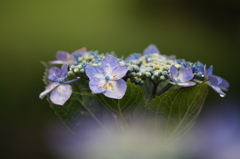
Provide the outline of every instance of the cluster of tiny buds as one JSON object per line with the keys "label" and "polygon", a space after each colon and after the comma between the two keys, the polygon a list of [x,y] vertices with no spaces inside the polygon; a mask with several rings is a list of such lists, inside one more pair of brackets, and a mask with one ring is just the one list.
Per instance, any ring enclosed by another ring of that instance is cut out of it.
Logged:
{"label": "cluster of tiny buds", "polygon": [[[201,64],[188,62],[183,59],[180,59],[170,58],[164,55],[162,55],[155,53],[147,55],[142,55],[138,53],[134,53],[128,56],[132,58],[127,58],[125,59],[124,57],[118,58],[120,65],[123,65],[128,67],[128,72],[124,78],[127,81],[129,81],[139,85],[142,85],[146,79],[150,79],[154,81],[163,81],[168,79],[168,75],[170,72],[170,67],[173,65],[179,70],[183,68],[187,68],[188,67],[192,68],[195,78],[201,78],[203,77],[203,73],[201,69],[200,65]],[[102,61],[107,55],[111,55],[117,58],[117,57],[114,52],[105,54],[103,53],[98,53],[98,51],[89,51],[89,54],[88,54],[84,56],[80,56],[76,59],[78,60],[70,66],[68,74],[70,76],[74,75],[81,76],[85,76],[85,69],[87,65],[100,66],[102,62]]]}

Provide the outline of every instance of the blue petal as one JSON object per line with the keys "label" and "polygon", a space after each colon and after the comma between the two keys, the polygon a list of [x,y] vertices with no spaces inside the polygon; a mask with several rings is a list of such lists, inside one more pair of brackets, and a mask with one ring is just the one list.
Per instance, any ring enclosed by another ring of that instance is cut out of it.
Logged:
{"label": "blue petal", "polygon": [[67,62],[69,60],[70,56],[71,55],[67,52],[62,51],[58,51],[56,54],[56,58],[57,60]]}
{"label": "blue petal", "polygon": [[90,53],[86,51],[88,50],[84,47],[80,49],[75,51],[71,54],[72,58],[73,61],[77,61],[78,59],[78,57],[83,56],[89,55]]}
{"label": "blue petal", "polygon": [[213,66],[211,65],[207,71],[208,76],[212,76],[213,74],[212,75],[213,70]]}
{"label": "blue petal", "polygon": [[62,72],[59,68],[55,67],[53,67],[49,69],[48,78],[50,81],[54,81],[55,82],[60,78],[62,77]]}
{"label": "blue petal", "polygon": [[168,77],[172,82],[177,83],[177,81],[169,75],[167,74]]}
{"label": "blue petal", "polygon": [[143,52],[144,55],[149,55],[155,53],[160,54],[160,52],[156,46],[152,44],[150,44]]}
{"label": "blue petal", "polygon": [[111,80],[117,80],[123,78],[126,74],[128,70],[128,67],[124,66],[119,66],[115,68],[112,72],[111,76]]}
{"label": "blue petal", "polygon": [[86,70],[86,74],[90,80],[93,78],[105,79],[105,72],[102,67],[98,66],[96,66],[88,65],[85,70]]}
{"label": "blue petal", "polygon": [[227,91],[229,86],[230,86],[228,82],[224,79],[222,79],[222,81],[218,86],[222,89],[226,91]]}
{"label": "blue petal", "polygon": [[172,78],[176,79],[178,77],[179,73],[177,69],[173,64],[170,68],[170,73]]}
{"label": "blue petal", "polygon": [[62,65],[61,70],[62,74],[62,78],[66,79],[65,78],[67,77],[68,73],[68,64],[66,63]]}
{"label": "blue petal", "polygon": [[66,61],[64,62],[65,61],[56,60],[55,61],[51,61],[48,63],[55,64],[61,64],[68,63]]}
{"label": "blue petal", "polygon": [[217,79],[218,83],[217,85],[219,86],[219,85],[222,81],[223,79],[222,78],[218,76],[213,75],[211,75]]}
{"label": "blue petal", "polygon": [[218,77],[216,76],[211,76],[207,77],[209,78],[208,84],[211,86],[218,86],[219,84],[219,79],[215,77]]}
{"label": "blue petal", "polygon": [[221,95],[224,96],[226,95],[219,87],[215,86],[211,86],[213,89],[215,91]]}
{"label": "blue petal", "polygon": [[77,79],[71,79],[73,80],[63,82],[64,84],[68,84],[76,81],[80,79],[80,77],[75,78]]}
{"label": "blue petal", "polygon": [[113,69],[119,66],[120,66],[120,65],[119,61],[113,56],[109,55],[105,57],[102,62],[101,66],[104,70],[106,74],[107,75],[109,75],[110,76]]}
{"label": "blue petal", "polygon": [[126,61],[137,60],[142,56],[142,55],[138,53],[134,53],[130,55],[126,58]]}
{"label": "blue petal", "polygon": [[106,82],[105,80],[102,80],[98,78],[92,78],[89,83],[89,86],[92,92],[93,93],[97,93],[95,94],[100,93],[104,93],[102,92],[106,91],[107,86],[106,85],[105,86]]}
{"label": "blue petal", "polygon": [[64,104],[70,97],[72,93],[72,87],[70,85],[66,84],[60,84],[57,88],[53,90],[50,96],[51,101],[55,104],[60,105],[64,105]]}
{"label": "blue petal", "polygon": [[182,87],[188,87],[193,86],[197,83],[189,81],[187,82],[181,82],[176,84]]}
{"label": "blue petal", "polygon": [[72,55],[78,55],[76,56],[81,55],[85,55],[83,54],[88,53],[86,48],[84,47],[82,48],[77,50],[72,53]]}
{"label": "blue petal", "polygon": [[206,65],[204,65],[204,77],[207,81],[209,78],[207,72]]}
{"label": "blue petal", "polygon": [[124,95],[126,91],[127,87],[126,82],[122,79],[115,81],[110,81],[107,83],[107,87],[108,86],[106,91],[102,93],[106,96],[110,98],[119,99],[121,99]]}
{"label": "blue petal", "polygon": [[59,85],[61,84],[57,82],[51,82],[46,88],[39,96],[39,98],[43,99],[47,93],[48,94],[50,92]]}
{"label": "blue petal", "polygon": [[194,76],[193,72],[192,74],[192,69],[188,67],[189,68],[184,68],[179,70],[179,76],[178,77],[181,81],[182,82],[186,82],[191,80]]}

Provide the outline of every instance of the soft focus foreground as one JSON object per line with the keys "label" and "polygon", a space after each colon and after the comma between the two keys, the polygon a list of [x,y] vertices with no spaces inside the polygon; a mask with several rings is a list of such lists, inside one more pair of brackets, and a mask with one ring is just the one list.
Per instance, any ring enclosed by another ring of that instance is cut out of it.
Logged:
{"label": "soft focus foreground", "polygon": [[[195,126],[198,133],[204,140],[191,140],[192,144],[197,145],[202,144],[202,146],[195,149],[198,158],[217,158],[224,153],[227,158],[233,158],[239,148],[239,123],[239,117],[239,91],[240,87],[238,79],[240,75],[237,66],[239,59],[239,28],[240,6],[239,1],[231,0],[226,2],[204,1],[200,3],[185,0],[180,2],[176,1],[129,1],[125,0],[117,2],[109,0],[99,1],[33,1],[25,0],[15,1],[1,1],[0,49],[1,53],[1,77],[0,81],[1,91],[1,110],[0,115],[2,128],[0,133],[1,153],[3,158],[63,158],[68,158],[60,155],[54,156],[60,151],[65,152],[73,146],[74,141],[63,142],[66,138],[62,136],[67,130],[47,105],[47,101],[38,99],[39,93],[44,90],[41,81],[43,67],[38,63],[40,59],[46,61],[53,59],[56,50],[67,50],[71,52],[84,45],[91,50],[99,50],[103,52],[110,52],[114,50],[120,56],[136,51],[141,52],[144,46],[153,43],[157,45],[163,53],[168,55],[175,54],[191,61],[199,61],[216,66],[213,73],[226,78],[231,84],[231,88],[226,97],[221,99],[211,90],[202,114],[208,114],[211,118],[202,123],[205,116],[201,115]],[[55,144],[55,149],[60,148],[57,153],[48,147]],[[220,112],[216,119],[212,112]],[[48,139],[50,132],[56,133]],[[208,111],[214,106],[214,111]],[[58,130],[55,125],[62,127]],[[210,142],[212,146],[207,149]]]}
{"label": "soft focus foreground", "polygon": [[[239,118],[238,114],[234,114],[229,111],[229,108],[239,113],[239,108],[236,108],[236,103],[234,102],[232,106],[228,107],[223,104],[217,103],[209,113],[203,113],[203,119],[200,119],[198,126],[193,128],[193,130],[180,140],[175,141],[169,144],[162,142],[161,137],[157,140],[151,136],[143,135],[145,131],[139,131],[137,128],[135,132],[125,134],[120,137],[119,134],[115,134],[115,138],[109,138],[102,134],[93,134],[94,138],[87,140],[81,137],[74,136],[62,126],[55,123],[49,126],[47,139],[49,143],[49,149],[55,154],[56,158],[61,158],[76,159],[80,156],[87,159],[93,159],[97,158],[104,159],[123,159],[127,158],[132,159],[143,159],[147,158],[152,159],[164,158],[171,159],[212,159],[225,159],[229,158],[235,159],[239,159],[239,148],[240,144],[239,135],[240,128],[239,123]],[[219,106],[224,110],[216,111],[214,109]],[[225,114],[225,119],[221,118],[223,113]]]}
{"label": "soft focus foreground", "polygon": [[[238,101],[232,99],[231,105],[226,106],[226,103],[217,102],[209,112],[203,112],[202,117],[194,128],[180,140],[171,141],[173,142],[166,144],[161,137],[157,139],[150,135],[146,135],[146,130],[139,128],[134,131],[120,135],[118,130],[116,134],[115,133],[113,138],[100,133],[92,133],[92,138],[91,139],[80,136],[73,135],[61,125],[53,123],[49,126],[47,138],[49,144],[49,148],[56,157],[57,158],[77,159],[80,156],[87,159],[93,159],[97,158],[102,159],[123,159],[127,158],[132,159],[146,159],[144,158],[155,159],[163,158],[172,159],[225,159],[229,158],[234,159],[239,159],[239,149],[240,145],[239,134],[240,129],[239,122],[240,119],[238,114],[240,110],[237,106]],[[231,113],[233,109],[235,113]],[[224,113],[224,118],[222,117]]]}

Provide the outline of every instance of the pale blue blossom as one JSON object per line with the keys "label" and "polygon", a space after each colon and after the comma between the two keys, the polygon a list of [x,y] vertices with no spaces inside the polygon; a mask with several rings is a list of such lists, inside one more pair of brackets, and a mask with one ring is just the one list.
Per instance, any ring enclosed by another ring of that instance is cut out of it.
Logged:
{"label": "pale blue blossom", "polygon": [[214,75],[213,74],[213,66],[210,66],[209,69],[206,69],[206,64],[204,67],[204,77],[207,81],[208,85],[212,88],[213,88],[213,90],[220,94],[220,96],[224,97],[226,94],[221,90],[227,91],[229,86],[229,83],[224,79],[218,76]]}
{"label": "pale blue blossom", "polygon": [[51,82],[46,88],[39,96],[39,98],[43,99],[47,94],[51,92],[50,96],[50,100],[55,104],[60,105],[64,105],[64,104],[70,97],[72,93],[72,88],[68,83],[74,82],[75,81],[79,79],[79,78],[74,79],[70,81],[65,81],[66,77],[67,79],[68,72],[67,67],[68,69],[68,64],[63,64],[61,68],[61,69],[54,67],[50,68],[48,76],[48,78]]}
{"label": "pale blue blossom", "polygon": [[194,86],[196,83],[189,80],[192,80],[194,76],[194,75],[191,68],[183,68],[178,71],[178,70],[173,64],[170,69],[170,75],[168,75],[169,78],[172,82],[169,83],[173,84],[183,87],[187,87]]}
{"label": "pale blue blossom", "polygon": [[125,66],[121,66],[119,62],[114,56],[108,55],[103,60],[100,66],[87,65],[86,70],[86,74],[88,77],[90,81],[89,82],[89,86],[93,94],[103,93],[106,96],[110,98],[121,99],[124,95],[126,91],[127,86],[125,81],[122,79],[126,74],[128,70],[129,69]]}

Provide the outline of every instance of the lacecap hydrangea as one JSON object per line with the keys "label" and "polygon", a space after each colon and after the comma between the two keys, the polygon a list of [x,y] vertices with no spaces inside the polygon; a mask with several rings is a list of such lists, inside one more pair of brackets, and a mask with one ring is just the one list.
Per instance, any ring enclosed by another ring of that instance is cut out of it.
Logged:
{"label": "lacecap hydrangea", "polygon": [[[141,53],[134,53],[125,58],[123,57],[117,57],[115,53],[100,53],[97,51],[89,51],[85,48],[80,49],[70,54],[66,52],[62,51],[57,52],[55,61],[50,61],[52,65],[62,64],[61,70],[56,67],[51,68],[49,72],[48,78],[51,82],[40,95],[41,99],[48,93],[52,91],[50,100],[55,104],[62,105],[70,98],[72,91],[69,83],[76,81],[81,82],[81,80],[88,80],[89,87],[93,94],[101,93],[107,97],[117,99],[121,99],[125,94],[127,87],[126,81],[131,82],[137,85],[144,85],[146,81],[150,82],[153,86],[152,97],[162,94],[174,85],[181,87],[191,87],[203,82],[205,82],[223,98],[226,94],[222,91],[228,91],[229,83],[224,79],[213,74],[213,66],[208,67],[200,62],[190,62],[183,59],[178,59],[174,56],[170,56],[162,55],[155,45],[151,44]],[[158,90],[158,85],[163,82],[167,85],[160,90]],[[66,82],[65,79],[69,76],[73,76],[74,79]]]}

